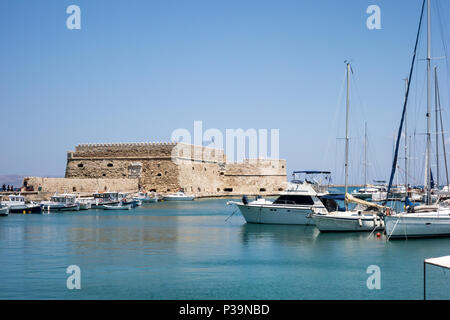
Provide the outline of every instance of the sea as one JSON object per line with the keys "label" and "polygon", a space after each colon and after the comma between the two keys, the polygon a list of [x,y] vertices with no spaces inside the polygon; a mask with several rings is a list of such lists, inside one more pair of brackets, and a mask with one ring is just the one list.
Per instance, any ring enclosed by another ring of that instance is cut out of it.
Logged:
{"label": "sea", "polygon": [[[321,233],[313,226],[273,225],[247,224],[234,205],[226,205],[230,199],[198,199],[188,202],[166,202],[154,203],[131,210],[119,211],[94,210],[44,214],[13,214],[0,218],[0,299],[239,299],[320,299],[362,299],[417,300],[424,298],[424,259],[450,254],[450,238],[394,240],[387,241],[386,236],[366,233]],[[426,299],[450,299],[450,270],[428,265],[426,269]]]}

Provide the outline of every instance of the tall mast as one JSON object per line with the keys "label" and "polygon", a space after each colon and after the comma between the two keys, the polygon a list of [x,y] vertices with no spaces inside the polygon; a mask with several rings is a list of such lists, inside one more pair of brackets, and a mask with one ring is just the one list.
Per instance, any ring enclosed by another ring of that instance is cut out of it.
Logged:
{"label": "tall mast", "polygon": [[366,190],[367,186],[367,122],[365,122],[365,134],[364,151],[364,169],[365,167],[364,176],[364,187]]}
{"label": "tall mast", "polygon": [[430,129],[431,96],[430,92],[431,86],[430,76],[431,66],[431,12],[430,7],[431,0],[427,0],[427,115],[426,113],[427,121],[427,133],[426,166],[426,185],[427,205],[431,204],[431,192],[430,159],[431,136]]}
{"label": "tall mast", "polygon": [[[349,155],[348,157],[349,149],[349,135],[348,131],[349,113],[349,75],[351,67],[350,68],[350,63],[346,61],[347,69],[347,82],[346,103],[346,127],[345,148],[345,197],[348,192],[348,161]],[[348,208],[348,204],[346,200],[345,203],[346,211]]]}
{"label": "tall mast", "polygon": [[[405,154],[405,184],[406,192],[408,189],[408,145],[408,141],[407,122],[407,110],[405,110]],[[408,78],[405,78],[405,100],[408,88]]]}
{"label": "tall mast", "polygon": [[435,66],[434,69],[435,89],[435,125],[436,131],[435,135],[436,149],[436,187],[438,191],[439,189],[439,148],[438,133],[439,129],[438,124],[438,110],[437,91],[438,93],[437,84],[437,66]]}

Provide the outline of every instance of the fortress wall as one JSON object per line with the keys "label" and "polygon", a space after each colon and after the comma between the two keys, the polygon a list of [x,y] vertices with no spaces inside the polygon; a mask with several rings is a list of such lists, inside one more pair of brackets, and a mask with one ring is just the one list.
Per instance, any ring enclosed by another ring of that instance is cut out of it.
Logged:
{"label": "fortress wall", "polygon": [[222,177],[220,174],[221,170],[219,164],[215,163],[188,161],[178,162],[179,171],[180,173],[178,176],[179,185],[184,189],[186,193],[202,196],[216,196],[222,194]]}
{"label": "fortress wall", "polygon": [[172,160],[168,159],[166,160],[162,160],[156,161],[146,160],[142,161],[142,172],[139,180],[142,187],[147,191],[152,191],[160,193],[171,193],[176,192],[180,189],[180,185],[178,180],[179,172],[179,168]]}
{"label": "fortress wall", "polygon": [[98,191],[113,191],[134,192],[138,192],[138,179],[98,179],[94,178],[86,179],[50,178],[36,177],[25,177],[24,182],[29,186],[33,186],[34,191],[38,191],[41,186],[41,192],[55,193],[53,192],[63,193],[65,192],[72,193],[91,194]]}
{"label": "fortress wall", "polygon": [[171,193],[183,188],[186,193],[202,196],[210,196],[252,194],[276,194],[286,187],[286,161],[266,159],[246,160],[239,163],[226,163],[226,157],[223,150],[180,143],[135,143],[133,144],[104,144],[82,145],[77,146],[74,152],[69,152],[66,169],[66,178],[77,179],[134,179],[138,181],[138,185],[147,191],[155,191],[159,193]]}
{"label": "fortress wall", "polygon": [[172,150],[176,145],[176,143],[168,143],[125,143],[103,144],[82,144],[75,147],[75,152],[69,152],[69,157],[75,158],[80,157],[84,158],[89,157],[99,157],[103,158],[120,157],[167,157],[171,155]]}

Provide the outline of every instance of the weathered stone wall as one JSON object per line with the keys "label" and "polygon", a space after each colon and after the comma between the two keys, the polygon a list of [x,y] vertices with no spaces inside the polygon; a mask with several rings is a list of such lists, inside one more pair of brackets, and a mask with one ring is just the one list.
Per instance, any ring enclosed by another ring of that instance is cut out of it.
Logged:
{"label": "weathered stone wall", "polygon": [[41,187],[40,192],[47,193],[52,193],[56,192],[61,193],[65,192],[70,193],[91,194],[100,191],[113,191],[134,192],[138,192],[138,179],[98,179],[94,178],[88,179],[47,178],[39,177],[25,177],[23,182],[29,186],[33,186],[34,191],[39,191],[39,187]]}
{"label": "weathered stone wall", "polygon": [[159,193],[171,193],[183,188],[185,192],[201,196],[211,196],[253,194],[277,194],[286,187],[286,175],[285,160],[245,160],[244,162],[227,164],[223,150],[180,143],[131,143],[129,144],[94,144],[77,146],[74,152],[69,152],[66,169],[66,178],[86,179],[90,178],[107,179],[138,179],[139,186],[148,191],[155,191]]}

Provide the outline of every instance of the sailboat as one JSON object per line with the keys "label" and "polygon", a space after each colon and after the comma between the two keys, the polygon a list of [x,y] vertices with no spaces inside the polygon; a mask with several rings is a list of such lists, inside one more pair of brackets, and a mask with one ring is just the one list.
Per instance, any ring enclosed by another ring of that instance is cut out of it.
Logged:
{"label": "sailboat", "polygon": [[[351,69],[350,63],[346,61],[347,69],[347,89],[346,112],[345,162],[345,211],[333,211],[325,214],[315,213],[311,216],[317,228],[322,232],[338,232],[361,231],[369,231],[380,230],[384,228],[383,220],[381,217],[381,211],[385,209],[383,206],[356,198],[348,193],[348,165],[349,143],[348,125],[349,113],[349,77]],[[351,210],[348,209],[348,203],[357,203],[355,208]]]}
{"label": "sailboat", "polygon": [[[384,218],[388,239],[418,237],[450,236],[450,207],[448,201],[442,201],[436,207],[431,206],[431,195],[432,183],[430,161],[430,151],[431,145],[430,122],[431,97],[430,82],[431,60],[431,31],[430,27],[431,23],[430,0],[424,0],[419,25],[409,79],[411,79],[416,53],[417,45],[420,33],[425,4],[427,2],[427,138],[425,182],[426,200],[426,205],[423,211],[410,213],[406,212],[390,215],[386,215]],[[408,88],[401,119],[396,151],[392,168],[390,182],[388,188],[389,193],[395,171],[400,135],[407,103],[409,88]],[[437,83],[435,80],[435,94],[438,95]],[[435,79],[437,79],[436,72],[435,67]],[[437,102],[435,107],[438,108]],[[438,127],[435,131],[438,132]]]}

